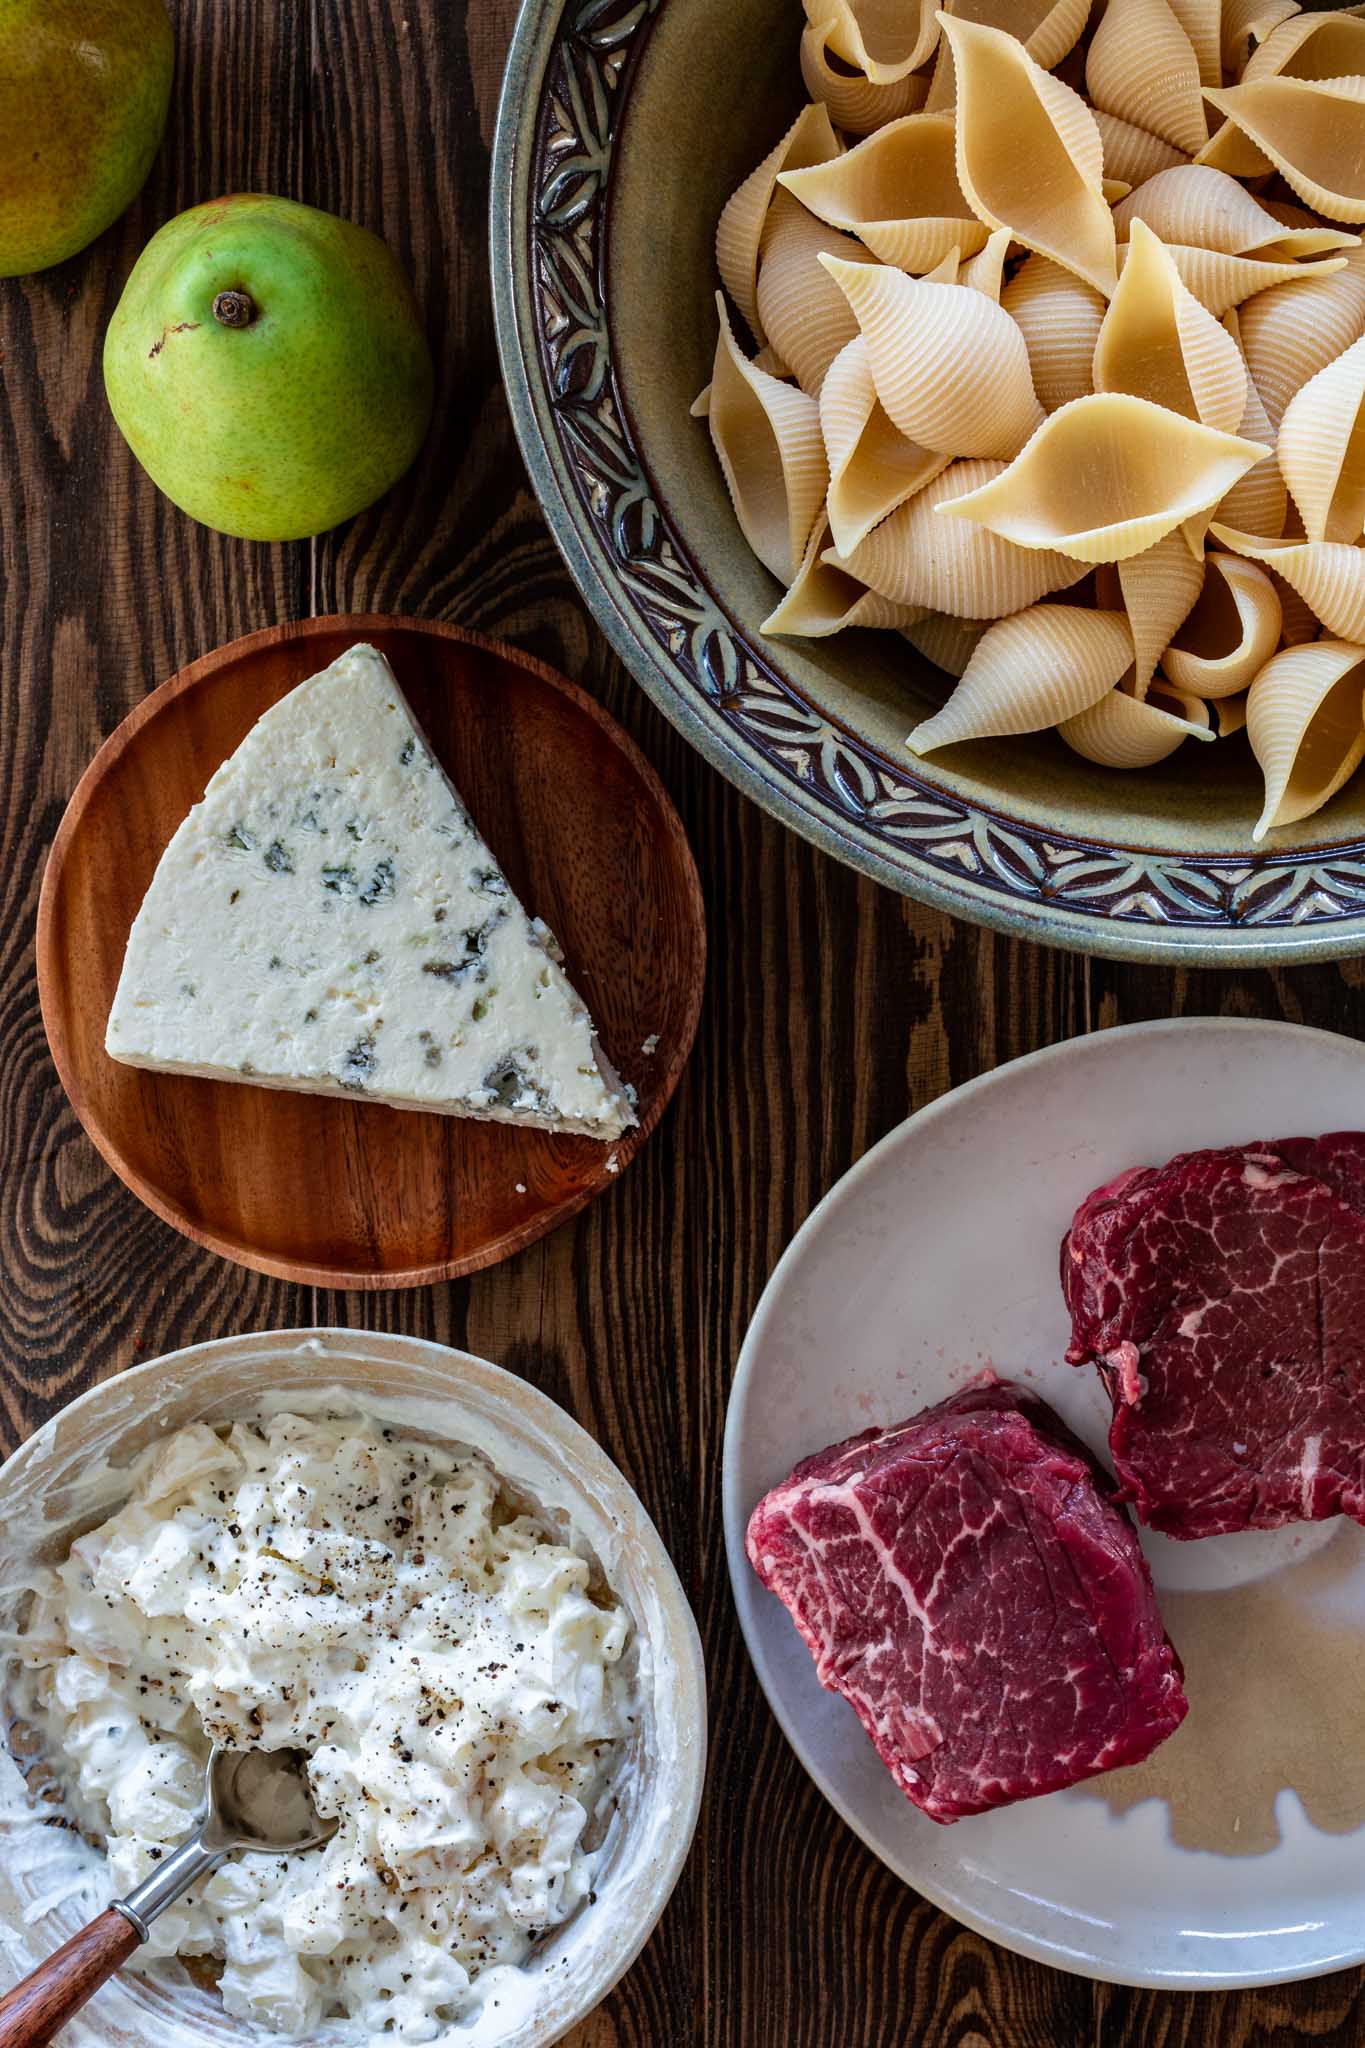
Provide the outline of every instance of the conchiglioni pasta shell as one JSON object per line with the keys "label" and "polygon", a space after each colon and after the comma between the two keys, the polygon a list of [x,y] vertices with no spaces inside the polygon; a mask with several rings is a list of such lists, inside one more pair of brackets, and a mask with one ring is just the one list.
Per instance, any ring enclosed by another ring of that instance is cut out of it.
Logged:
{"label": "conchiglioni pasta shell", "polygon": [[1213,700],[1243,692],[1279,646],[1282,621],[1281,601],[1269,577],[1256,563],[1235,555],[1209,554],[1201,596],[1163,654],[1161,667],[1170,683],[1193,695]]}
{"label": "conchiglioni pasta shell", "polygon": [[922,66],[933,53],[939,39],[932,0],[817,0],[818,12],[826,18],[825,33],[828,46],[842,61],[865,74],[874,84],[892,84]]}
{"label": "conchiglioni pasta shell", "polygon": [[1334,9],[1330,11],[1299,14],[1274,27],[1252,51],[1240,75],[1245,84],[1271,75],[1320,80],[1365,74],[1365,21],[1355,9]]}
{"label": "conchiglioni pasta shell", "polygon": [[1193,554],[1180,531],[1173,531],[1148,549],[1110,567],[1104,572],[1116,579],[1133,638],[1135,659],[1133,694],[1139,701],[1144,698],[1164,651],[1199,597],[1204,578],[1203,554]]}
{"label": "conchiglioni pasta shell", "polygon": [[1279,244],[1284,255],[1314,254],[1339,245],[1334,230],[1291,230],[1264,208],[1235,179],[1205,165],[1189,163],[1156,174],[1115,207],[1115,225],[1121,240],[1127,240],[1132,222],[1142,219],[1163,241],[1236,255],[1253,254]]}
{"label": "conchiglioni pasta shell", "polygon": [[1346,257],[1348,266],[1365,264],[1361,235],[1345,227],[1328,227],[1308,208],[1297,203],[1263,195],[1259,203],[1286,231],[1280,242],[1267,245],[1260,253],[1264,255],[1294,256],[1340,252]]}
{"label": "conchiglioni pasta shell", "polygon": [[786,585],[796,577],[809,535],[825,496],[828,475],[816,401],[800,390],[757,369],[736,347],[722,294],[717,294],[720,327],[709,401],[708,424],[740,527],[753,553]]}
{"label": "conchiglioni pasta shell", "polygon": [[955,677],[961,676],[982,636],[989,628],[989,622],[958,619],[944,613],[930,612],[917,622],[902,629],[904,638],[936,666]]}
{"label": "conchiglioni pasta shell", "polygon": [[1341,543],[1315,542],[1265,543],[1215,522],[1210,529],[1212,537],[1226,547],[1265,566],[1296,591],[1330,634],[1355,642],[1365,642],[1365,550]]}
{"label": "conchiglioni pasta shell", "polygon": [[911,73],[890,84],[875,84],[862,73],[833,68],[829,63],[827,38],[831,22],[825,21],[818,24],[808,22],[801,39],[800,61],[803,80],[812,99],[825,104],[832,122],[842,131],[863,136],[922,107],[927,93],[927,80]]}
{"label": "conchiglioni pasta shell", "polygon": [[1039,604],[993,625],[982,638],[945,707],[910,733],[906,745],[918,756],[961,741],[1045,730],[1079,714],[1111,690],[1132,663],[1132,643],[1126,620],[1121,613],[1086,610],[1076,606]]}
{"label": "conchiglioni pasta shell", "polygon": [[963,257],[975,254],[987,241],[988,230],[974,215],[957,179],[953,115],[918,114],[887,124],[834,162],[781,173],[780,183],[809,210],[833,226],[853,232],[884,261],[910,271],[927,271],[955,246]]}
{"label": "conchiglioni pasta shell", "polygon": [[948,466],[949,456],[924,449],[906,439],[890,421],[875,392],[864,339],[859,335],[844,348],[831,366],[820,393],[820,421],[830,472],[827,508],[834,545],[841,555],[848,555],[875,525]]}
{"label": "conchiglioni pasta shell", "polygon": [[1279,467],[1298,508],[1308,541],[1355,542],[1365,531],[1365,338],[1361,338],[1304,384],[1287,405],[1281,424],[1277,450]]}
{"label": "conchiglioni pasta shell", "polygon": [[1219,700],[1209,707],[1218,740],[1230,738],[1244,730],[1247,722],[1247,693],[1235,697]]}
{"label": "conchiglioni pasta shell", "polygon": [[[1217,320],[1254,297],[1307,280],[1314,281],[1345,270],[1345,258],[1332,255],[1310,263],[1228,254],[1180,244],[1167,244],[1167,250],[1183,282]],[[1117,247],[1120,273],[1128,259],[1131,243],[1122,243]]]}
{"label": "conchiglioni pasta shell", "polygon": [[804,390],[817,397],[829,364],[858,330],[847,299],[818,260],[821,255],[837,253],[843,261],[874,266],[875,260],[858,244],[806,211],[796,200],[779,190],[774,198],[762,244],[757,283],[757,309],[769,343],[789,367]]}
{"label": "conchiglioni pasta shell", "polygon": [[964,286],[981,292],[996,304],[1001,302],[1004,279],[1004,266],[1011,242],[1010,230],[1000,229],[992,232],[984,248],[962,266],[957,282]]}
{"label": "conchiglioni pasta shell", "polygon": [[723,209],[716,229],[715,246],[717,266],[723,285],[742,314],[757,343],[765,340],[756,304],[756,277],[762,232],[778,176],[787,166],[810,166],[838,156],[843,148],[822,105],[806,106],[775,147],[733,193]]}
{"label": "conchiglioni pasta shell", "polygon": [[1309,206],[1332,219],[1356,224],[1365,222],[1365,78],[1349,77],[1317,81],[1278,76],[1265,78],[1208,93],[1209,100],[1263,151],[1294,191]]}
{"label": "conchiglioni pasta shell", "polygon": [[1192,159],[1197,164],[1210,167],[1237,178],[1267,177],[1273,173],[1274,168],[1269,159],[1246,135],[1231,122],[1215,114],[1216,125],[1208,143]]}
{"label": "conchiglioni pasta shell", "polygon": [[1092,563],[1120,560],[1144,551],[1181,524],[1216,503],[1242,474],[1268,452],[1264,446],[1213,430],[1142,399],[1111,392],[1079,399],[1051,415],[1006,471],[942,508],[944,516],[974,521],[1025,548],[1047,548]]}
{"label": "conchiglioni pasta shell", "polygon": [[[1287,506],[1287,490],[1273,453],[1252,467],[1219,502],[1215,515],[1225,524],[1268,538],[1278,538],[1283,532]],[[1246,406],[1236,430],[1241,438],[1274,447],[1276,436],[1252,376],[1246,377]],[[1240,349],[1241,341],[1238,312],[1230,311],[1225,317],[1224,325]]]}
{"label": "conchiglioni pasta shell", "polygon": [[1026,343],[1010,316],[980,292],[915,278],[886,266],[850,265],[833,257],[823,257],[824,266],[846,295],[865,341],[874,387],[890,420],[909,440],[947,454],[1008,457],[1017,453],[1044,416],[1033,392]]}
{"label": "conchiglioni pasta shell", "polygon": [[1031,254],[1001,292],[1001,304],[1020,328],[1027,347],[1035,392],[1045,411],[1052,412],[1073,399],[1091,393],[1094,349],[1105,315],[1106,302],[1100,293],[1046,257]]}
{"label": "conchiglioni pasta shell", "polygon": [[1238,309],[1241,342],[1251,376],[1273,427],[1277,430],[1290,400],[1316,373],[1347,349],[1365,330],[1365,278],[1345,264],[1333,275],[1321,278],[1310,275],[1250,299]]}
{"label": "conchiglioni pasta shell", "polygon": [[1316,812],[1345,784],[1365,756],[1365,721],[1362,717],[1362,694],[1365,689],[1365,646],[1332,639],[1286,650],[1274,656],[1252,683],[1247,700],[1247,730],[1265,782],[1265,803],[1252,837],[1259,841],[1273,827],[1292,824]]}
{"label": "conchiglioni pasta shell", "polygon": [[1211,741],[1207,710],[1202,720],[1185,718],[1152,701],[1140,701],[1117,687],[1084,712],[1059,724],[1058,734],[1071,749],[1096,765],[1129,771],[1149,767],[1168,757],[1190,737]]}
{"label": "conchiglioni pasta shell", "polygon": [[1236,433],[1246,408],[1247,378],[1239,346],[1187,288],[1157,235],[1140,216],[1132,221],[1128,258],[1097,341],[1092,365],[1095,392],[1127,392],[1227,433]]}
{"label": "conchiglioni pasta shell", "polygon": [[1099,132],[1084,101],[1030,58],[1020,43],[1001,30],[944,15],[944,33],[954,52],[958,100],[956,136],[958,182],[975,212],[991,229],[1008,228],[1015,240],[1061,264],[1107,297],[1116,283],[1114,226],[1103,192],[1103,152]]}
{"label": "conchiglioni pasta shell", "polygon": [[1051,550],[1022,549],[982,526],[939,518],[936,509],[943,500],[969,492],[1004,472],[999,461],[970,459],[953,463],[870,532],[850,556],[838,562],[862,582],[897,602],[925,606],[963,620],[1000,618],[1029,606],[1044,596],[1082,581],[1088,565]]}
{"label": "conchiglioni pasta shell", "polygon": [[1196,57],[1201,85],[1220,85],[1222,81],[1221,33],[1222,13],[1221,0],[1169,0],[1171,9],[1185,32]]}
{"label": "conchiglioni pasta shell", "polygon": [[1110,0],[1091,41],[1086,64],[1086,88],[1096,106],[1163,139],[1190,155],[1209,140],[1197,55],[1175,9],[1164,0]]}
{"label": "conchiglioni pasta shell", "polygon": [[[950,0],[943,12],[1005,31],[1021,42],[1030,57],[1046,70],[1052,71],[1072,49],[1084,31],[1092,0]],[[955,103],[956,85],[951,46],[945,37],[940,43],[928,104],[948,108]]]}
{"label": "conchiglioni pasta shell", "polygon": [[1238,76],[1247,62],[1252,45],[1268,37],[1279,23],[1300,14],[1298,0],[1223,0],[1221,27],[1222,61],[1225,74]]}
{"label": "conchiglioni pasta shell", "polygon": [[766,634],[822,639],[849,627],[903,630],[925,614],[918,608],[900,606],[865,588],[847,573],[822,560],[829,536],[828,524],[820,520],[813,531],[795,581],[759,629]]}
{"label": "conchiglioni pasta shell", "polygon": [[1092,115],[1102,140],[1105,171],[1137,187],[1163,170],[1177,166],[1188,160],[1187,154],[1157,136],[1099,108],[1092,108]]}

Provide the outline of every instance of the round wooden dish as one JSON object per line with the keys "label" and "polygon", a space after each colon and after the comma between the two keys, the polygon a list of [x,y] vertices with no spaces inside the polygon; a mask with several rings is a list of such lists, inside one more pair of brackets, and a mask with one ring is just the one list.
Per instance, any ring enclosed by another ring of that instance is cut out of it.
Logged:
{"label": "round wooden dish", "polygon": [[[116,1173],[159,1216],[205,1247],[272,1276],[342,1289],[418,1285],[476,1270],[521,1249],[609,1187],[656,1125],[675,1088],[695,1036],[704,974],[706,928],[698,878],[681,823],[658,779],[629,738],[592,700],[535,659],[474,634],[431,622],[362,615],[315,619],[267,629],[205,656],[156,689],[106,741],[76,789],[55,840],[41,890],[37,939],[39,992],[46,1031],[60,1078],[87,1132]],[[639,1126],[615,1145],[514,1127],[132,1069],[107,1057],[103,1038],[129,929],[163,848],[209,779],[267,707],[361,639],[388,657],[423,729],[523,901],[558,935],[572,980],[592,1010],[609,1056],[638,1092]]]}

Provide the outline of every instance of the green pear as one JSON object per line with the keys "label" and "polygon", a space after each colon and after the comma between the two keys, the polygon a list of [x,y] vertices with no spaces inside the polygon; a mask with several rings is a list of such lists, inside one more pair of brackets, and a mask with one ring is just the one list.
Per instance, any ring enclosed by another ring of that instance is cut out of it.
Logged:
{"label": "green pear", "polygon": [[0,0],[0,276],[26,275],[58,263],[85,247],[121,214],[144,183],[165,124],[174,60],[173,34],[162,0]]}
{"label": "green pear", "polygon": [[162,226],[138,258],[109,326],[104,349],[105,384],[114,417],[141,464],[171,500],[203,524],[237,536],[270,541],[312,536],[351,516],[383,494],[410,465],[423,439],[433,400],[432,362],[410,285],[388,247],[369,231],[317,209],[273,196],[242,194],[193,208]]}

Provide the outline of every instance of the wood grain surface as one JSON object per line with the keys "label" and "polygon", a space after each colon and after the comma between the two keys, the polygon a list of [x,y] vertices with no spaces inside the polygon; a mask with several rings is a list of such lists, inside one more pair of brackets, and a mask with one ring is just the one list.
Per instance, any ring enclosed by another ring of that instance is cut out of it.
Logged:
{"label": "wood grain surface", "polygon": [[[1088,1029],[1175,1012],[1283,1016],[1355,1033],[1365,963],[1235,975],[1124,967],[1017,945],[900,901],[810,850],[718,780],[654,711],[591,630],[525,485],[498,380],[486,270],[487,170],[496,96],[515,0],[171,0],[180,47],[170,130],[146,191],[125,220],[85,255],[33,282],[0,285],[0,1251],[0,1425],[11,1444],[91,1380],[177,1344],[230,1331],[319,1321],[404,1329],[463,1345],[521,1373],[567,1405],[616,1458],[655,1516],[695,1603],[707,1650],[714,1727],[711,1778],[695,1852],[661,1929],[572,2048],[950,2048],[1263,2048],[1365,2041],[1361,1974],[1243,1995],[1165,1996],[1101,1987],[1019,1960],[962,1930],[893,1880],[816,1795],[780,1737],[747,1664],[727,1591],[720,1518],[720,1443],[726,1392],[746,1323],[778,1254],[822,1192],[908,1110],[1008,1058]],[[250,1275],[194,1247],[141,1207],[101,1161],[67,1107],[41,1033],[32,934],[41,868],[66,800],[100,741],[153,685],[219,643],[282,618],[342,610],[408,611],[476,627],[533,651],[602,699],[636,737],[678,805],[702,869],[712,954],[698,1046],[672,1109],[612,1195],[505,1266],[435,1289],[374,1297],[317,1292]],[[412,270],[440,370],[437,418],[418,466],[379,507],[314,545],[254,546],[211,535],[179,515],[139,473],[106,414],[99,371],[101,333],[136,253],[158,222],[191,202],[254,187],[342,211],[385,234]]]}

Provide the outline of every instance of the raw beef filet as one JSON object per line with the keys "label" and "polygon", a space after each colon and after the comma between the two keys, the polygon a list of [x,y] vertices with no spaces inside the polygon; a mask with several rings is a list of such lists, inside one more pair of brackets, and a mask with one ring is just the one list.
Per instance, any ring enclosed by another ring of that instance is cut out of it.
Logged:
{"label": "raw beef filet", "polygon": [[1087,1197],[1062,1247],[1062,1282],[1074,1329],[1069,1360],[1098,1367],[1114,1408],[1109,1443],[1122,1491],[1144,1522],[1175,1537],[1192,1538],[1346,1514],[1365,1522],[1365,1134],[1348,1132],[1317,1139],[1289,1139],[1182,1155],[1163,1167],[1132,1170]]}
{"label": "raw beef filet", "polygon": [[871,1430],[809,1458],[759,1503],[748,1524],[747,1555],[760,1578],[787,1606],[816,1663],[821,1683],[850,1701],[900,1789],[940,1823],[1057,1789],[1146,1756],[1179,1725],[1186,1711],[1180,1662],[1164,1634],[1148,1570],[1127,1517],[1110,1502],[1111,1483],[1045,1403],[1012,1383],[989,1379],[889,1430]]}

